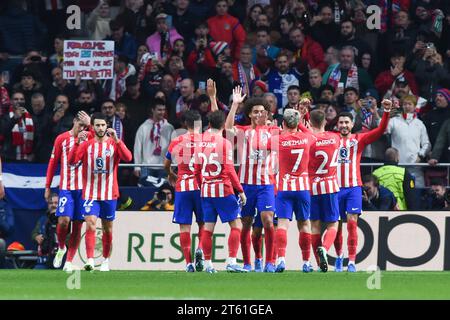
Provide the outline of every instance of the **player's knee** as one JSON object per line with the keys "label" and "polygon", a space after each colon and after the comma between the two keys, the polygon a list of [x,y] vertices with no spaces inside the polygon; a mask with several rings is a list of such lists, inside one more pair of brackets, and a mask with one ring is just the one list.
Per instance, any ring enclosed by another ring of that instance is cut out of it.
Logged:
{"label": "player's knee", "polygon": [[350,221],[350,220],[353,221],[357,221],[358,219],[358,215],[356,214],[348,214],[347,216],[347,220]]}

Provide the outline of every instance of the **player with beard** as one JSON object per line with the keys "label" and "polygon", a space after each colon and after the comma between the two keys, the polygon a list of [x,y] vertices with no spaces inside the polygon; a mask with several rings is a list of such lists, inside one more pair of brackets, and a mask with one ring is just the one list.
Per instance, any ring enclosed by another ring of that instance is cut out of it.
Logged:
{"label": "player with beard", "polygon": [[378,127],[368,132],[351,134],[354,125],[352,113],[347,112],[339,113],[337,125],[340,135],[340,139],[338,159],[337,178],[340,189],[338,197],[340,218],[336,239],[334,243],[337,255],[335,266],[335,272],[343,272],[342,237],[342,223],[347,222],[348,239],[347,243],[349,259],[348,266],[348,272],[356,272],[356,268],[355,263],[358,238],[357,229],[357,223],[358,217],[362,212],[362,183],[360,169],[360,164],[362,153],[365,147],[380,138],[386,130],[388,123],[391,109],[393,103],[386,99],[381,102],[384,109],[383,117]]}
{"label": "player with beard", "polygon": [[82,161],[83,171],[83,184],[84,188],[82,196],[83,204],[82,211],[86,224],[86,251],[88,260],[84,267],[88,271],[94,270],[94,255],[95,243],[96,221],[99,216],[102,220],[102,224],[103,234],[102,238],[104,259],[100,267],[100,271],[109,271],[109,259],[112,243],[113,222],[119,193],[117,178],[118,163],[122,160],[129,163],[132,159],[132,154],[125,145],[123,141],[118,138],[116,131],[112,128],[107,128],[106,116],[100,113],[95,113],[91,119],[91,124],[95,133],[94,139],[86,141],[87,134],[84,132],[79,133],[77,142],[69,155],[69,163],[72,164]]}

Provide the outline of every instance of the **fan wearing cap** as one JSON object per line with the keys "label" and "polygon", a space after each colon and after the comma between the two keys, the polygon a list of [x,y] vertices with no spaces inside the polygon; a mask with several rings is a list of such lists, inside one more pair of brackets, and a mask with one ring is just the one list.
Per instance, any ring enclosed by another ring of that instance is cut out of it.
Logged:
{"label": "fan wearing cap", "polygon": [[111,35],[104,40],[111,40],[115,43],[114,47],[116,55],[123,55],[127,56],[130,60],[134,61],[136,57],[137,49],[137,45],[136,40],[133,36],[128,33],[124,31],[124,23],[121,19],[110,20],[109,26],[111,31]]}
{"label": "fan wearing cap", "polygon": [[390,56],[390,63],[391,65],[389,70],[386,70],[380,73],[375,80],[375,86],[381,96],[385,96],[386,93],[390,90],[392,91],[395,84],[395,80],[405,78],[409,84],[413,94],[417,95],[418,89],[415,77],[413,73],[405,69],[406,55],[403,50],[399,50],[394,52]]}
{"label": "fan wearing cap", "polygon": [[263,97],[265,93],[269,92],[268,91],[266,83],[261,80],[256,80],[252,82],[251,87],[251,97]]}
{"label": "fan wearing cap", "polygon": [[179,39],[183,39],[183,37],[178,33],[176,29],[170,26],[167,21],[168,15],[164,13],[160,13],[155,17],[156,23],[156,32],[147,38],[146,43],[148,48],[151,53],[156,53],[158,58],[160,62],[164,63],[168,58],[174,46],[174,42]]}
{"label": "fan wearing cap", "polygon": [[445,88],[441,88],[436,92],[433,104],[433,109],[429,111],[423,115],[422,119],[426,127],[432,146],[434,146],[439,133],[442,126],[445,121],[450,118],[450,110],[449,106],[450,102],[450,90]]}

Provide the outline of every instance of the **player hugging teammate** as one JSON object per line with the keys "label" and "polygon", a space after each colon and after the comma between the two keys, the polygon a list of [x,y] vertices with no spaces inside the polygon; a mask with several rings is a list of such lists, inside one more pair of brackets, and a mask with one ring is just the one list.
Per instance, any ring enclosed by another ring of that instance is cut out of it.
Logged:
{"label": "player hugging teammate", "polygon": [[[245,101],[244,111],[251,124],[245,127],[233,124],[238,105],[246,99],[239,86],[233,90],[232,105],[225,122],[223,112],[218,110],[215,100],[215,86],[208,80],[208,90],[212,103],[211,112],[209,116],[210,127],[203,135],[197,132],[176,140],[175,145],[185,140],[197,139],[196,150],[191,150],[183,165],[179,165],[183,157],[177,156],[178,167],[190,169],[183,176],[193,180],[190,186],[196,191],[195,199],[183,202],[183,209],[178,209],[176,203],[173,221],[180,224],[181,231],[187,233],[180,238],[187,265],[186,271],[194,271],[190,255],[190,225],[192,221],[192,213],[196,212],[200,233],[200,245],[198,261],[203,261],[201,255],[203,249],[207,272],[216,273],[211,261],[211,239],[217,217],[230,224],[231,230],[228,241],[229,253],[226,270],[230,272],[247,272],[252,270],[250,255],[251,240],[255,251],[254,272],[284,272],[286,265],[287,229],[295,213],[299,235],[299,244],[302,254],[302,271],[306,273],[313,271],[310,261],[311,245],[320,271],[328,271],[328,251],[334,243],[337,255],[335,270],[342,271],[342,222],[347,222],[349,262],[348,272],[356,272],[357,218],[361,211],[362,192],[360,174],[360,159],[364,147],[376,140],[385,132],[392,103],[388,100],[383,100],[384,114],[379,127],[366,133],[352,134],[353,118],[351,113],[338,114],[338,132],[325,131],[325,113],[316,109],[309,113],[309,128],[302,124],[310,103],[309,99],[303,99],[298,108],[302,112],[292,109],[286,109],[283,116],[282,128],[268,124],[269,107],[263,99],[251,98]],[[263,229],[266,250],[264,269],[258,244]],[[236,264],[236,256],[240,242],[244,263],[242,268]],[[233,165],[233,142],[236,146],[239,171],[237,175]],[[182,180],[166,165],[170,178],[179,185]],[[167,158],[171,162],[174,156],[169,152]],[[197,271],[204,269],[198,266]]]}

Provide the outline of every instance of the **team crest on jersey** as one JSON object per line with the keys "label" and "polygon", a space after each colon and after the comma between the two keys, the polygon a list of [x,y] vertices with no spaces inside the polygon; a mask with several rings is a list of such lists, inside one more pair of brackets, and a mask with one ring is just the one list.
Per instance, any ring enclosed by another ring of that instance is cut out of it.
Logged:
{"label": "team crest on jersey", "polygon": [[91,211],[91,207],[90,206],[86,206],[85,209],[86,213],[89,213]]}
{"label": "team crest on jersey", "polygon": [[350,142],[349,146],[350,148],[353,147],[358,144],[358,141],[356,140],[354,140]]}
{"label": "team crest on jersey", "polygon": [[105,152],[105,156],[107,157],[111,156],[111,151],[110,150],[106,150]]}

